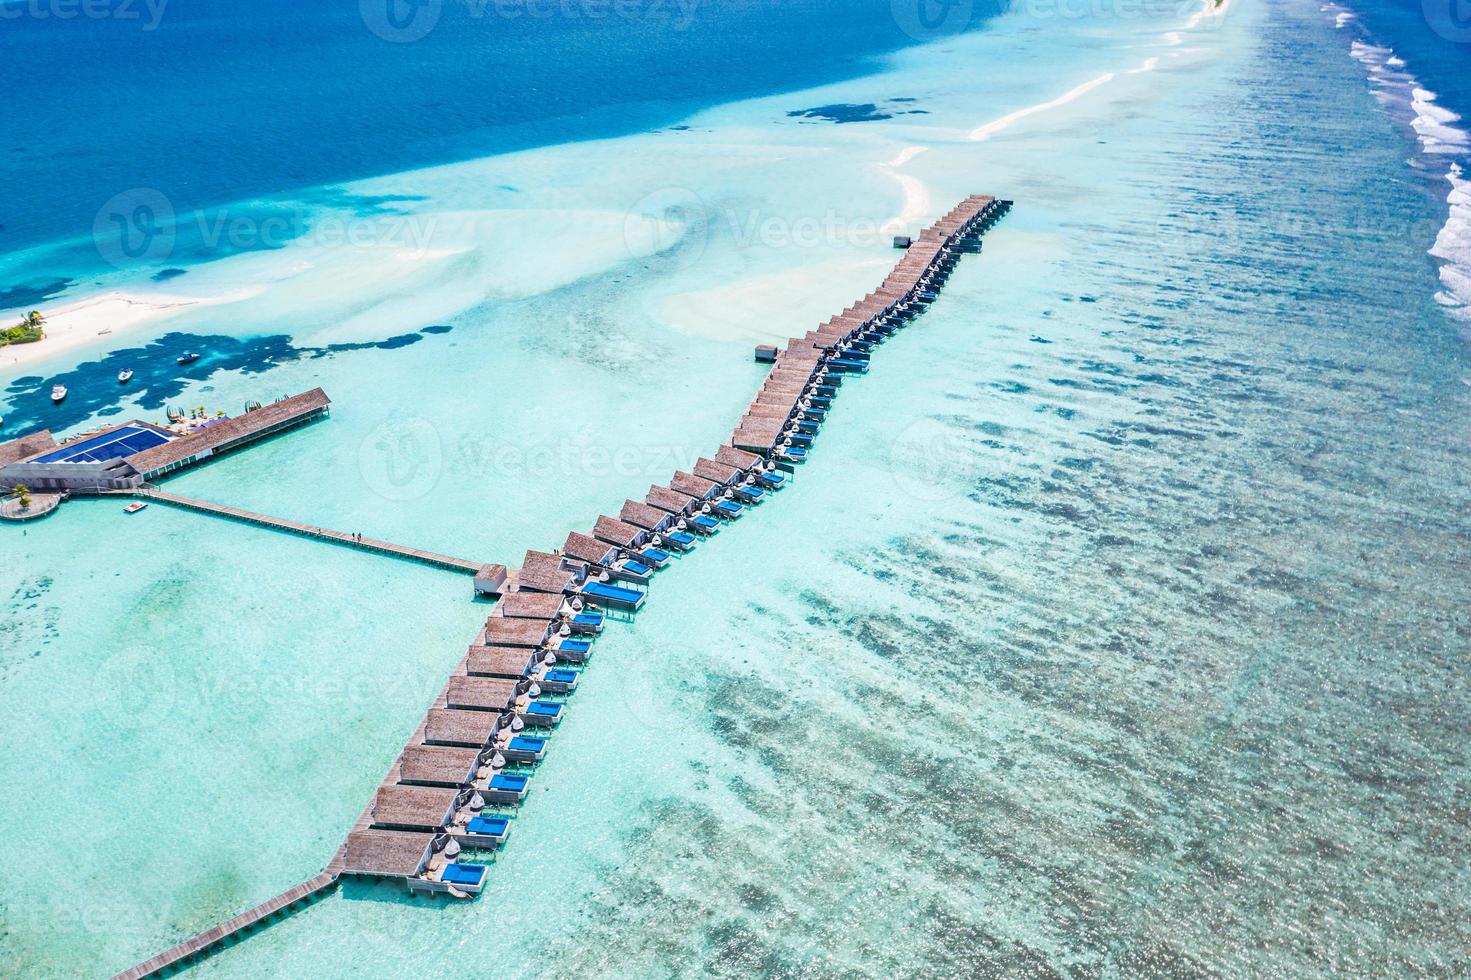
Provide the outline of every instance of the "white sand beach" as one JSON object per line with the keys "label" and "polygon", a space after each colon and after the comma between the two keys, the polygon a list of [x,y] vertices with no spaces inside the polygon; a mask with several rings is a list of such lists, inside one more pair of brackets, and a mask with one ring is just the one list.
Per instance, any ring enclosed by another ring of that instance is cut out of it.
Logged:
{"label": "white sand beach", "polygon": [[[40,310],[46,318],[44,338],[37,342],[0,347],[0,366],[9,368],[51,358],[92,344],[103,343],[141,325],[156,323],[193,308],[232,302],[246,297],[246,292],[208,298],[200,298],[169,294],[145,295],[110,291],[53,309],[42,306]],[[10,326],[20,321],[28,311],[22,309],[0,313],[0,322]]]}

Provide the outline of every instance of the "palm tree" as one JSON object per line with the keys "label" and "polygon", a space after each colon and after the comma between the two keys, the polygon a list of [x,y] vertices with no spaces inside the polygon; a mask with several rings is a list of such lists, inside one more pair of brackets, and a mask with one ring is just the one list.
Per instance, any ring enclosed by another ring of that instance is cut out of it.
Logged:
{"label": "palm tree", "polygon": [[16,483],[12,489],[12,495],[16,497],[23,497],[29,494],[29,488],[21,483]]}
{"label": "palm tree", "polygon": [[39,310],[30,310],[26,316],[26,325],[33,327],[38,327],[45,322],[45,317]]}

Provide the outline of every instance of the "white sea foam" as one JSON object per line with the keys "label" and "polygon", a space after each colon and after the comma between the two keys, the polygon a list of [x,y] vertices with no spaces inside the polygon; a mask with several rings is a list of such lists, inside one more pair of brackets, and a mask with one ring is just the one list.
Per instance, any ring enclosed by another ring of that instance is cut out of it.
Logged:
{"label": "white sea foam", "polygon": [[[1461,126],[1461,116],[1436,102],[1436,93],[1424,87],[1391,48],[1356,40],[1351,44],[1350,53],[1367,71],[1375,97],[1392,110],[1398,110],[1405,125],[1413,132],[1424,164],[1466,154],[1471,148],[1471,133]],[[1471,323],[1471,180],[1464,179],[1462,164],[1454,159],[1447,161],[1444,178],[1452,187],[1446,198],[1448,215],[1428,252],[1440,261],[1439,274],[1443,287],[1434,298],[1456,318]],[[1340,27],[1345,11],[1337,5],[1326,5],[1325,12],[1335,13]]]}
{"label": "white sea foam", "polygon": [[1076,86],[1057,98],[1015,111],[974,129],[968,134],[971,141],[981,141],[1006,129],[1022,119],[1071,103],[1089,92],[1113,80],[1117,74],[1113,72],[1106,72]]}
{"label": "white sea foam", "polygon": [[[973,141],[984,140],[1028,117],[1064,106],[1109,83],[1120,75],[1138,75],[1156,70],[1162,61],[1160,56],[1151,56],[1136,67],[1115,72],[1106,72],[1076,86],[1057,98],[1015,111],[971,130],[968,136]],[[1216,4],[1207,3],[1185,20],[1180,29],[1168,31],[1160,37],[1164,46],[1177,47],[1182,44],[1188,33],[1207,22],[1224,17],[1230,6],[1230,0]],[[1172,59],[1185,52],[1175,51],[1168,54]]]}

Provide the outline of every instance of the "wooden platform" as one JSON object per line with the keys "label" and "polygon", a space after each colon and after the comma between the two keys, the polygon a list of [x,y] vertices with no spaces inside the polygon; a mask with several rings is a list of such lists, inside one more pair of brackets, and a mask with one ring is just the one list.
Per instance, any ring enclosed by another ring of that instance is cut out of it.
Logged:
{"label": "wooden platform", "polygon": [[365,551],[388,555],[452,571],[476,574],[485,566],[480,563],[407,547],[380,540],[367,538],[359,539],[348,533],[309,525],[288,519],[274,517],[183,496],[154,488],[140,488],[131,493],[146,499],[215,515],[242,522],[271,528],[302,536],[330,542]]}
{"label": "wooden platform", "polygon": [[206,953],[235,936],[302,901],[310,899],[336,886],[339,880],[338,875],[324,872],[225,922],[213,927],[158,955],[114,976],[113,980],[139,980],[157,975],[164,970]]}

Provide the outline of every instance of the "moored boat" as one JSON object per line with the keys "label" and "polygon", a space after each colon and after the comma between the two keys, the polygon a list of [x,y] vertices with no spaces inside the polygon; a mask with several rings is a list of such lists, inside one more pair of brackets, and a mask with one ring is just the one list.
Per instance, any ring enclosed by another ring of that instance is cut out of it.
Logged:
{"label": "moored boat", "polygon": [[177,358],[177,364],[182,365],[190,364],[198,360],[201,356],[199,353],[187,351]]}
{"label": "moored boat", "polygon": [[118,373],[117,378],[120,383],[127,383],[132,378],[134,373],[132,369],[126,368]]}
{"label": "moored boat", "polygon": [[68,389],[62,385],[58,384],[53,386],[50,397],[53,403],[59,403],[67,397]]}

